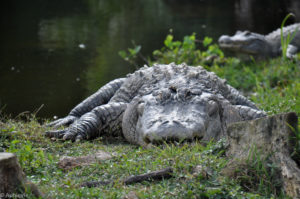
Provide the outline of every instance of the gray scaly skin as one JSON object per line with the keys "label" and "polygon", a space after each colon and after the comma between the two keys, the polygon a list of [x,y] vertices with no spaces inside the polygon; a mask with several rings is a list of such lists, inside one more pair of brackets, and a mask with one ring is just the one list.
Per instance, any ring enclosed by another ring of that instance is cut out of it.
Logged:
{"label": "gray scaly skin", "polygon": [[[260,59],[276,57],[282,55],[281,42],[281,32],[280,28],[272,32],[267,35],[262,35],[257,33],[253,33],[249,31],[237,31],[234,36],[222,35],[218,41],[221,48],[226,50],[233,51],[237,53],[246,54]],[[300,46],[300,23],[290,25],[283,28],[283,36],[286,38],[290,33],[290,38],[295,32],[295,36],[288,46],[286,56],[292,59],[299,50]]]}
{"label": "gray scaly skin", "polygon": [[201,67],[192,67],[184,64],[180,65],[171,64],[167,65],[155,65],[152,67],[144,67],[129,75],[125,78],[118,79],[111,82],[101,88],[94,94],[75,107],[68,116],[50,123],[51,126],[58,127],[64,125],[70,126],[62,130],[53,130],[45,133],[47,136],[61,138],[65,140],[78,140],[94,138],[109,133],[116,135],[123,135],[128,142],[135,144],[145,146],[150,143],[157,143],[167,140],[190,140],[197,138],[204,140],[218,139],[226,135],[226,129],[228,124],[234,122],[253,119],[265,116],[265,113],[257,108],[254,104],[243,96],[235,89],[227,84],[225,80],[219,78],[213,73],[207,71]]}

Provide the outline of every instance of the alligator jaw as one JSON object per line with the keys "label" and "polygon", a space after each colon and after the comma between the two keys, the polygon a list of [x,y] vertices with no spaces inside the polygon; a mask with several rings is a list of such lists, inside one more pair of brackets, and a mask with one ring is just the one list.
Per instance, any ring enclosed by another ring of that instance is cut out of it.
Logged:
{"label": "alligator jaw", "polygon": [[264,46],[268,45],[262,40],[253,40],[241,39],[237,36],[235,36],[231,37],[227,35],[224,35],[219,38],[218,42],[221,48],[222,49],[233,52],[237,53],[237,55],[242,55],[246,54],[254,56],[258,56],[260,52],[256,49],[259,49],[258,45],[261,45],[262,41]]}
{"label": "alligator jaw", "polygon": [[219,38],[218,42],[221,48],[226,49],[228,49],[232,51],[237,51],[244,45],[248,43],[249,42],[244,41],[232,40],[230,36],[226,35],[224,35]]}
{"label": "alligator jaw", "polygon": [[264,35],[248,31],[237,31],[234,36],[223,35],[219,38],[218,43],[222,49],[240,54],[244,54],[252,56],[256,58],[262,58],[275,57],[281,55],[281,48],[280,50],[281,42],[281,33],[285,39],[289,35],[293,35],[293,38],[290,43],[291,45],[296,47],[295,50],[289,51],[292,52],[286,55],[289,57],[293,57],[300,49],[299,47],[300,43],[300,34],[298,30],[300,28],[300,24],[297,23],[286,27],[284,27],[282,31],[280,28],[266,35]]}

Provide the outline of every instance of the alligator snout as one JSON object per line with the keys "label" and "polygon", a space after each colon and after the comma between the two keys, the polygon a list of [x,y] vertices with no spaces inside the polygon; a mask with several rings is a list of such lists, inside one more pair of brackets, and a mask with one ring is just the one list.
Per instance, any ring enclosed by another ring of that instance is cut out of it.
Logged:
{"label": "alligator snout", "polygon": [[174,126],[178,126],[176,125],[180,126],[184,126],[177,120],[165,120],[167,121],[163,121],[161,124],[161,126],[169,125],[173,123]]}
{"label": "alligator snout", "polygon": [[203,123],[199,124],[196,126],[192,124],[189,125],[187,122],[179,120],[173,119],[167,119],[160,122],[158,122],[154,125],[148,129],[144,129],[143,134],[143,140],[147,143],[159,143],[165,141],[176,141],[191,140],[195,138],[200,138],[203,133],[204,129],[204,125]]}
{"label": "alligator snout", "polygon": [[236,51],[240,49],[242,45],[247,45],[248,42],[249,41],[239,35],[235,35],[232,37],[231,37],[227,35],[222,35],[219,39],[218,41],[219,45],[222,49],[224,49],[232,51]]}
{"label": "alligator snout", "polygon": [[231,43],[231,39],[230,36],[226,35],[222,35],[219,39],[218,42],[220,45],[223,44],[227,44]]}
{"label": "alligator snout", "polygon": [[145,131],[144,134],[144,139],[146,143],[150,143],[148,142],[155,143],[165,141],[178,141],[187,139],[187,137],[191,137],[190,134],[189,129],[185,128],[183,124],[178,121],[165,121],[160,124],[158,124],[156,128],[149,129],[149,131]]}

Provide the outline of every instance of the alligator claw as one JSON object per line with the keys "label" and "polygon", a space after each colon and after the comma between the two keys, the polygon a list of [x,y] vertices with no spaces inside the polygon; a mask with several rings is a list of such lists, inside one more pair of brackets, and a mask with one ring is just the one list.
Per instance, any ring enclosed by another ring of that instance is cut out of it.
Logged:
{"label": "alligator claw", "polygon": [[75,142],[79,142],[83,140],[83,137],[81,135],[77,135],[75,139]]}
{"label": "alligator claw", "polygon": [[45,125],[47,126],[52,127],[58,128],[56,127],[64,126],[68,126],[74,122],[76,119],[77,121],[77,117],[73,116],[69,116],[62,118],[49,123],[49,124]]}
{"label": "alligator claw", "polygon": [[45,132],[46,137],[53,138],[54,137],[55,138],[59,138],[60,139],[65,135],[66,131],[64,130],[55,130],[51,131]]}
{"label": "alligator claw", "polygon": [[56,130],[45,132],[45,136],[51,138],[56,138],[65,140],[78,141],[82,140],[84,138],[80,135],[78,135],[75,131],[75,133],[70,131],[69,129],[64,129],[66,130]]}
{"label": "alligator claw", "polygon": [[77,138],[77,133],[75,132],[67,131],[62,138],[64,140],[68,140],[75,141],[75,138]]}

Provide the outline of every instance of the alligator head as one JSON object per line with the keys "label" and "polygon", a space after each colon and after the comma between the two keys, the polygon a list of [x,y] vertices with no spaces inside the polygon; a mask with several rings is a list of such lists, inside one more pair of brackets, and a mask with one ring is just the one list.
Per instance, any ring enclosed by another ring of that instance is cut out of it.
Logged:
{"label": "alligator head", "polygon": [[209,140],[218,137],[223,132],[221,114],[220,116],[221,109],[220,104],[216,96],[210,93],[202,92],[201,89],[193,88],[194,89],[169,87],[169,88],[160,89],[148,95],[141,97],[136,97],[129,105],[124,114],[122,127],[124,136],[129,142],[140,145],[146,145],[149,143],[159,143],[163,141],[186,140],[190,140],[197,138],[204,140]]}
{"label": "alligator head", "polygon": [[263,57],[267,55],[271,56],[272,49],[271,47],[265,38],[264,35],[259,34],[250,32],[251,31],[237,31],[235,35],[233,36],[223,35],[219,38],[218,42],[221,48],[225,50],[232,51],[239,54],[244,54],[251,55],[257,57]]}

